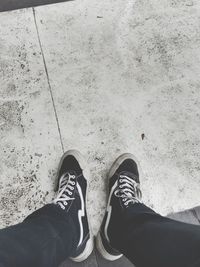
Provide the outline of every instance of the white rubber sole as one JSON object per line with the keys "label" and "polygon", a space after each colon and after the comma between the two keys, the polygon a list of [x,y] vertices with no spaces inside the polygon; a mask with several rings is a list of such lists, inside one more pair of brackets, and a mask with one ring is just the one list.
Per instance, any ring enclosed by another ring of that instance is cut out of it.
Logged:
{"label": "white rubber sole", "polygon": [[[88,180],[89,176],[90,173],[88,168],[87,163],[83,155],[77,150],[68,150],[68,151],[64,153],[60,161],[58,168],[57,177],[56,176],[57,182],[59,177],[58,178],[59,171],[63,162],[64,158],[69,155],[71,155],[75,157],[79,163],[80,166],[83,172],[83,174],[86,180]],[[88,219],[89,228],[90,234],[90,238],[87,242],[86,246],[83,252],[78,256],[74,258],[71,257],[70,259],[75,262],[81,262],[85,260],[89,257],[92,252],[94,248],[94,238],[91,230],[89,217]],[[87,201],[88,191],[88,187],[87,189],[86,194],[86,203]]]}
{"label": "white rubber sole", "polygon": [[[123,162],[127,159],[132,159],[136,162],[138,169],[139,175],[140,177],[143,176],[142,170],[140,165],[136,157],[130,153],[124,153],[117,158],[112,165],[108,174],[108,179],[109,179],[114,175],[116,171]],[[118,256],[114,256],[108,253],[104,247],[101,237],[100,232],[99,232],[96,238],[96,245],[98,250],[102,256],[102,257],[106,259],[106,260],[113,261],[117,260],[123,256],[122,254]]]}
{"label": "white rubber sole", "polygon": [[108,253],[104,247],[100,233],[99,232],[96,238],[96,246],[99,252],[102,256],[104,258],[109,261],[115,261],[119,259],[124,255],[122,254],[121,254],[117,256],[112,255]]}
{"label": "white rubber sole", "polygon": [[87,259],[91,254],[94,248],[94,242],[92,236],[87,242],[86,246],[84,250],[80,255],[75,258],[70,258],[72,261],[77,262],[81,262]]}

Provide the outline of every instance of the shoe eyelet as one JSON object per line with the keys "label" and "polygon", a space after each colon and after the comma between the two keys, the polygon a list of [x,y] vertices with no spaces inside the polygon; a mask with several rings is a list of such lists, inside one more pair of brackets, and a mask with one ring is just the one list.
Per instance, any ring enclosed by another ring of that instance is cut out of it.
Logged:
{"label": "shoe eyelet", "polygon": [[67,206],[69,204],[65,201],[64,200],[64,205]]}
{"label": "shoe eyelet", "polygon": [[72,192],[69,192],[69,195],[72,195]]}
{"label": "shoe eyelet", "polygon": [[127,206],[129,204],[126,202],[123,204]]}
{"label": "shoe eyelet", "polygon": [[119,198],[118,191],[115,191],[114,194],[117,198],[118,196]]}

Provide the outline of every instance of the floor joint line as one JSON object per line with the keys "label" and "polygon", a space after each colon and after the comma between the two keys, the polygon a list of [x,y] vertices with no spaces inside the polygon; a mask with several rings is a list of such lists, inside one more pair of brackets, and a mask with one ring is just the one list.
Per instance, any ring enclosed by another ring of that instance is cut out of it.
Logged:
{"label": "floor joint line", "polygon": [[63,153],[64,153],[64,148],[61,132],[58,118],[58,114],[57,113],[54,99],[52,89],[49,78],[49,76],[48,72],[45,58],[44,53],[42,46],[41,40],[40,39],[38,27],[37,22],[35,11],[35,8],[32,8],[34,19],[35,24],[36,28],[37,35],[40,48],[41,52],[44,65],[46,75],[48,84],[51,97],[52,102],[55,115],[57,125],[60,138],[61,145]]}

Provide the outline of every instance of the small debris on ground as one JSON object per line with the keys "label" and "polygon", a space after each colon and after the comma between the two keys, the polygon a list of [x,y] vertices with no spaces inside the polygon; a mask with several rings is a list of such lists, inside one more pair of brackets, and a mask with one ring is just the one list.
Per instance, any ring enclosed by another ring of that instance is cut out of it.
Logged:
{"label": "small debris on ground", "polygon": [[145,136],[145,134],[143,132],[141,135],[142,140],[144,140]]}

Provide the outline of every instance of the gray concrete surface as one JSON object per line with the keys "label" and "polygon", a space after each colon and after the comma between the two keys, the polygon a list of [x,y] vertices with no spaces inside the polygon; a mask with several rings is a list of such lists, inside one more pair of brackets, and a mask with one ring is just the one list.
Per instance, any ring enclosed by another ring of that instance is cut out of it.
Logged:
{"label": "gray concrete surface", "polygon": [[199,47],[200,43],[200,2],[193,0],[172,0],[98,1],[80,0],[76,1],[0,14],[0,132],[1,159],[0,164],[0,215],[1,227],[21,221],[28,213],[48,202],[53,198],[53,192],[56,166],[63,151],[73,148],[80,149],[87,159],[91,171],[88,207],[94,233],[98,230],[103,215],[106,202],[106,174],[112,162],[120,153],[133,152],[140,161],[144,174],[141,178],[144,202],[160,213],[165,214],[193,207],[198,205],[200,185],[199,175],[200,113],[199,79],[200,61]]}

